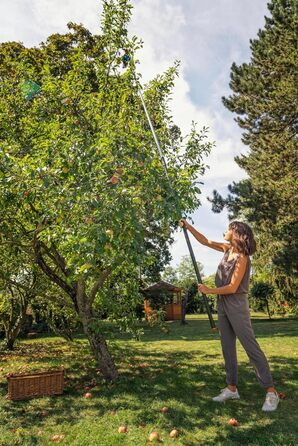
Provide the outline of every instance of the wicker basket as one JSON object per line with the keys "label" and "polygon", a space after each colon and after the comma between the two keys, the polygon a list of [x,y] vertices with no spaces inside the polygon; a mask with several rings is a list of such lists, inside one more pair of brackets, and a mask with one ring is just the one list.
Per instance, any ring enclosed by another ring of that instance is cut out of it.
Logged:
{"label": "wicker basket", "polygon": [[64,369],[54,371],[31,373],[33,374],[11,374],[7,376],[8,384],[8,393],[6,398],[12,400],[21,400],[41,396],[59,395],[63,393],[64,387]]}

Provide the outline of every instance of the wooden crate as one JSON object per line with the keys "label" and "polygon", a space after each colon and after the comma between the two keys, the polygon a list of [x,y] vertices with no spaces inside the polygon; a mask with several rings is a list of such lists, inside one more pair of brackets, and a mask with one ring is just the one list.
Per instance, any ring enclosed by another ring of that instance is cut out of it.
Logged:
{"label": "wooden crate", "polygon": [[12,400],[20,400],[32,398],[40,396],[49,396],[62,394],[64,389],[64,369],[28,374],[11,374],[7,375],[8,385],[8,393],[6,398]]}

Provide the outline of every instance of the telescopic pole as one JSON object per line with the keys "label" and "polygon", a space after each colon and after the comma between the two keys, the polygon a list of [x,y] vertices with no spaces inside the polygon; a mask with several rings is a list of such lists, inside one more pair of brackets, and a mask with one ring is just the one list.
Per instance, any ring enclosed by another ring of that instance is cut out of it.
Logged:
{"label": "telescopic pole", "polygon": [[[138,93],[140,97],[147,119],[153,136],[158,150],[160,155],[163,166],[168,180],[171,185],[171,182],[168,173],[167,165],[156,134],[149,114],[142,93],[141,88],[139,88]],[[187,230],[183,224],[183,230],[184,234],[190,254],[195,271],[198,283],[202,283],[202,280],[194,254],[189,238]],[[205,293],[201,293],[202,295],[204,304],[207,311],[208,316],[210,324],[212,330],[217,330],[210,308],[207,297]]]}

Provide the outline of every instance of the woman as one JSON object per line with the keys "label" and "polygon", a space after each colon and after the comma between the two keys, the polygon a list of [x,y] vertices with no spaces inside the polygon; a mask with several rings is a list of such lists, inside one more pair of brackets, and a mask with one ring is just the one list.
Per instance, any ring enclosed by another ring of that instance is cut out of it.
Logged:
{"label": "woman", "polygon": [[230,224],[223,238],[229,243],[222,243],[209,240],[185,220],[181,218],[179,225],[189,230],[200,243],[218,251],[223,251],[224,255],[218,267],[215,278],[216,288],[209,288],[203,284],[198,284],[198,289],[204,294],[217,294],[218,320],[223,355],[225,363],[227,387],[217,396],[212,399],[218,402],[223,402],[229,399],[240,399],[237,387],[238,378],[237,371],[236,336],[237,336],[248,356],[253,366],[260,385],[266,389],[266,398],[262,408],[263,411],[275,411],[279,402],[279,396],[275,389],[267,360],[255,337],[250,319],[248,296],[248,288],[251,264],[249,256],[255,252],[257,246],[251,229],[246,223],[235,221]]}

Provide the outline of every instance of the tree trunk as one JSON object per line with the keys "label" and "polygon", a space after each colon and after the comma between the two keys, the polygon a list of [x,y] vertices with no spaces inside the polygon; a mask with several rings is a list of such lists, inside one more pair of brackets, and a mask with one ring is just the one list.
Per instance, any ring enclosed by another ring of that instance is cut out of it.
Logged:
{"label": "tree trunk", "polygon": [[189,290],[187,290],[184,295],[184,298],[182,299],[181,318],[181,325],[186,325],[187,323],[185,318],[186,316],[186,309],[188,298],[188,296]]}
{"label": "tree trunk", "polygon": [[83,325],[83,329],[85,334],[86,335],[93,353],[98,362],[98,366],[100,369],[105,379],[113,381],[117,379],[119,375],[111,355],[108,349],[107,343],[104,338],[100,333],[96,332],[96,328],[92,327],[92,323],[94,320],[92,309],[90,303],[89,305],[88,297],[85,292],[85,287],[82,282],[78,283],[77,294],[79,313]]}
{"label": "tree trunk", "polygon": [[266,305],[269,318],[271,321],[271,317],[269,307],[269,303],[267,299],[266,300]]}
{"label": "tree trunk", "polygon": [[21,313],[16,320],[10,320],[5,328],[5,341],[7,349],[11,351],[14,349],[14,344],[19,334],[26,317],[26,313],[28,305],[27,301],[23,307],[22,306]]}
{"label": "tree trunk", "polygon": [[102,335],[91,330],[89,326],[83,323],[84,331],[87,337],[92,351],[98,362],[98,366],[100,369],[105,379],[112,381],[117,379],[119,375],[113,360],[108,349],[106,342]]}

